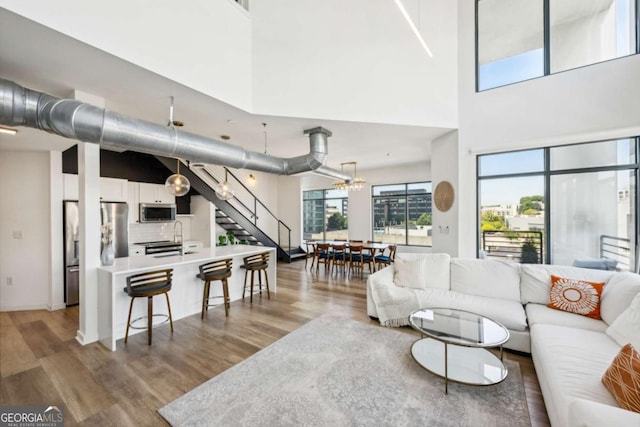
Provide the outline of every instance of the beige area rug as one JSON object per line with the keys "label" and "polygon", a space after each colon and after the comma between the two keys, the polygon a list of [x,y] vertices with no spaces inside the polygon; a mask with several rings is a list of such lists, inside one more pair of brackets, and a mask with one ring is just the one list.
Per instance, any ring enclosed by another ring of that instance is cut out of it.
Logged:
{"label": "beige area rug", "polygon": [[161,408],[158,412],[173,426],[472,426],[500,427],[531,426],[521,374],[517,362],[505,361],[509,371],[507,379],[498,385],[481,387],[450,383],[448,396],[444,394],[444,381],[417,365],[410,354],[410,347],[418,337],[401,331],[370,325],[339,317],[325,315],[311,321],[276,342]]}

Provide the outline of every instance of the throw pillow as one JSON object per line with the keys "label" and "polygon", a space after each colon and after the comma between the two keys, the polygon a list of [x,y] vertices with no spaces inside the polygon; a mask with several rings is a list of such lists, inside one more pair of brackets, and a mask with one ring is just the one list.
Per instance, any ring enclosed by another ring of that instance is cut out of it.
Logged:
{"label": "throw pillow", "polygon": [[604,286],[604,282],[598,283],[560,277],[551,275],[550,302],[547,307],[582,315],[600,320],[600,297]]}
{"label": "throw pillow", "polygon": [[606,334],[612,338],[618,345],[623,346],[630,343],[635,348],[640,349],[640,293],[634,297],[634,298],[629,306],[615,320],[606,330]]}
{"label": "throw pillow", "polygon": [[602,381],[605,386],[614,397],[620,407],[627,410],[635,412],[640,412],[640,356],[630,344],[626,344],[620,351],[602,377]]}
{"label": "throw pillow", "polygon": [[394,282],[396,286],[418,289],[426,289],[426,279],[427,273],[426,262],[423,258],[412,260],[405,260],[397,257],[393,265],[394,265]]}

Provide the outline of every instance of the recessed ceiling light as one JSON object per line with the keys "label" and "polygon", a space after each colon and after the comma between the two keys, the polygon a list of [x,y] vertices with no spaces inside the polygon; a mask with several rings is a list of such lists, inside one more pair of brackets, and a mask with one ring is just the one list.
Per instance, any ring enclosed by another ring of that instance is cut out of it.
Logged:
{"label": "recessed ceiling light", "polygon": [[18,130],[16,129],[0,126],[0,133],[12,135],[16,135],[18,132]]}

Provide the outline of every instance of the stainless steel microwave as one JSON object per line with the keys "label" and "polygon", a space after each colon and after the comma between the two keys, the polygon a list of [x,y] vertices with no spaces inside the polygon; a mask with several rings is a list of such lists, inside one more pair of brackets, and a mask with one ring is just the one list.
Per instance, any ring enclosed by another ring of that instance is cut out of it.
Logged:
{"label": "stainless steel microwave", "polygon": [[175,221],[176,217],[176,204],[165,204],[143,203],[139,203],[139,218],[140,222],[168,222]]}

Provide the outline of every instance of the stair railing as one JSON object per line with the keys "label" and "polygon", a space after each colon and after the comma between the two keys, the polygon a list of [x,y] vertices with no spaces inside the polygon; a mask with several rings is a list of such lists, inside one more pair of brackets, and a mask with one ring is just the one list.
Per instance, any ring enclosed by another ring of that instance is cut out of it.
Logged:
{"label": "stair railing", "polygon": [[[212,179],[205,179],[212,187],[220,182],[227,181],[230,187],[234,192],[234,198],[227,201],[245,217],[286,251],[291,249],[291,229],[282,221],[231,171],[225,167],[214,165],[205,165],[203,168],[199,167],[195,169],[196,174],[199,168],[205,172],[205,177],[199,174],[201,178],[206,178],[207,174]],[[209,181],[213,181],[216,184],[212,185]]]}

